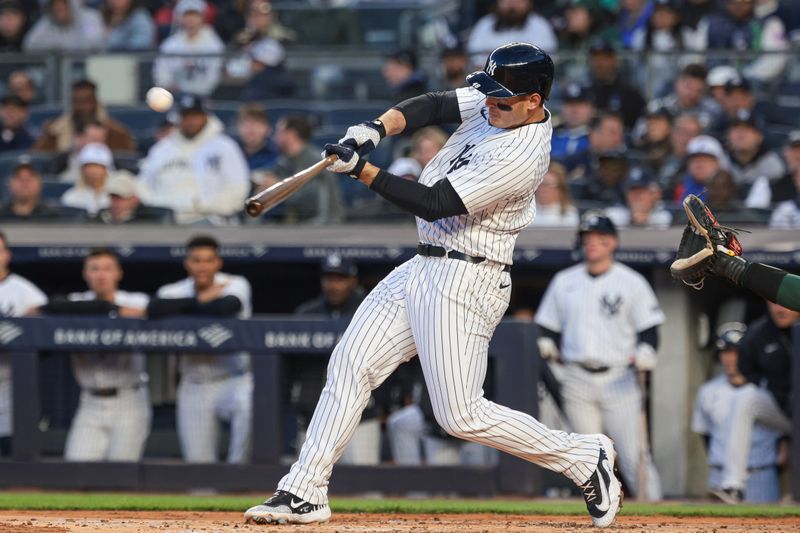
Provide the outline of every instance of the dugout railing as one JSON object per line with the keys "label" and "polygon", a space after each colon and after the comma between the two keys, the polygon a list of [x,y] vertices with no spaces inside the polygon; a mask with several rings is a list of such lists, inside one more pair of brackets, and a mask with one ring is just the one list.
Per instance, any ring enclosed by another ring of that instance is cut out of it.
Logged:
{"label": "dugout railing", "polygon": [[[0,350],[11,355],[13,383],[13,430],[11,458],[0,459],[0,486],[8,487],[180,491],[202,488],[223,491],[271,491],[289,466],[281,462],[282,435],[281,366],[284,359],[298,353],[328,356],[347,322],[282,318],[243,320],[200,318],[175,318],[159,320],[143,320],[88,317],[34,317],[0,319]],[[195,464],[146,457],[138,463],[73,463],[41,456],[42,442],[39,369],[39,352],[102,352],[143,351],[154,355],[179,352],[224,353],[241,350],[250,352],[254,377],[252,458],[249,464],[231,465],[225,463]],[[528,462],[503,454],[495,467],[441,466],[337,466],[334,471],[336,493],[382,492],[395,494],[416,491],[431,493],[456,493],[475,496],[502,493],[535,494],[540,491],[540,472]],[[534,325],[512,320],[500,323],[489,349],[494,362],[496,401],[536,416],[539,363]]]}

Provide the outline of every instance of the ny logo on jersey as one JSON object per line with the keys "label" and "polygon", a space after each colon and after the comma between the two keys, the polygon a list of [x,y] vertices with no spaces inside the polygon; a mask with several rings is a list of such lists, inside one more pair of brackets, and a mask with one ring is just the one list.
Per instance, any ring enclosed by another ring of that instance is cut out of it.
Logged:
{"label": "ny logo on jersey", "polygon": [[466,144],[459,154],[455,157],[449,161],[450,167],[446,173],[446,175],[465,166],[470,162],[472,156],[471,151],[476,145],[472,144]]}
{"label": "ny logo on jersey", "polygon": [[206,158],[206,163],[208,168],[212,171],[219,172],[221,169],[221,156],[217,155],[212,155]]}
{"label": "ny logo on jersey", "polygon": [[486,72],[491,76],[493,76],[497,67],[496,61],[494,60],[490,60],[486,68]]}
{"label": "ny logo on jersey", "polygon": [[603,295],[600,302],[603,313],[609,316],[613,316],[617,314],[620,310],[623,300],[621,295],[612,296],[610,295]]}

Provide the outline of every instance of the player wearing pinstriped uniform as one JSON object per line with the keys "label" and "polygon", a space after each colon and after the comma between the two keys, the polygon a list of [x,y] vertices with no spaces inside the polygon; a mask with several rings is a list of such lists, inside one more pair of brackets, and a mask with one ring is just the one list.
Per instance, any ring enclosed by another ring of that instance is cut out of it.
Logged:
{"label": "player wearing pinstriped uniform", "polygon": [[[746,330],[744,324],[734,322],[721,325],[716,345],[717,352],[722,368],[722,372],[701,386],[697,394],[691,425],[692,431],[703,435],[707,440],[709,473],[707,482],[709,490],[721,489],[723,466],[727,460],[728,418],[731,414],[736,395],[746,383],[746,378],[740,373],[737,365],[739,345]],[[777,443],[782,433],[755,422],[753,426],[749,452],[747,456],[747,479],[744,492],[744,499],[749,503],[765,503],[780,500],[780,490],[777,463]]]}
{"label": "player wearing pinstriped uniform", "polygon": [[[611,220],[600,213],[589,211],[582,219],[578,235],[586,261],[559,272],[552,280],[536,313],[535,320],[542,330],[544,337],[560,348],[560,362],[565,364],[562,382],[562,393],[565,412],[574,431],[591,433],[605,431],[613,438],[619,453],[620,470],[630,490],[639,495],[640,417],[641,393],[637,381],[636,371],[648,371],[655,367],[658,340],[656,328],[665,318],[650,286],[642,276],[628,267],[612,259],[618,242],[616,229]],[[648,500],[660,500],[662,495],[659,477],[648,450],[644,453],[647,458],[647,486],[644,494]],[[545,358],[553,352],[540,339],[540,351]]]}
{"label": "player wearing pinstriped uniform", "polygon": [[[393,270],[364,300],[330,358],[327,381],[314,414],[300,456],[269,500],[246,511],[245,518],[256,523],[317,522],[329,520],[328,483],[332,470],[357,425],[372,391],[401,364],[418,355],[437,422],[451,435],[490,446],[561,473],[582,487],[594,525],[604,527],[612,524],[621,501],[620,485],[612,469],[616,454],[612,442],[605,435],[582,435],[550,430],[529,415],[486,400],[482,388],[487,368],[488,344],[507,307],[510,294],[510,267],[516,235],[534,219],[534,193],[548,165],[552,125],[543,101],[550,95],[554,64],[545,52],[527,43],[511,43],[492,52],[483,70],[466,78],[471,87],[443,93],[430,93],[402,102],[373,122],[351,127],[339,144],[326,145],[326,152],[340,158],[329,169],[355,177],[388,200],[418,216],[419,254]],[[382,137],[450,121],[461,125],[423,171],[418,182],[409,182],[366,163],[358,154],[376,145]]]}
{"label": "player wearing pinstriped uniform", "polygon": [[[81,389],[80,401],[66,441],[64,455],[66,460],[79,461],[137,461],[141,458],[149,432],[152,413],[147,385],[148,380],[144,353],[77,353],[72,355],[72,366],[74,375]],[[113,304],[145,311],[149,298],[145,293],[135,293],[119,290],[114,293]],[[94,291],[69,294],[69,300],[78,302],[95,300],[97,296]]]}
{"label": "player wearing pinstriped uniform", "polygon": [[[48,302],[47,296],[30,281],[9,271],[11,256],[5,235],[0,231],[0,317],[16,317],[25,315]],[[10,355],[6,353],[0,353],[0,456],[9,453],[9,439],[13,431],[13,415],[12,377]]]}

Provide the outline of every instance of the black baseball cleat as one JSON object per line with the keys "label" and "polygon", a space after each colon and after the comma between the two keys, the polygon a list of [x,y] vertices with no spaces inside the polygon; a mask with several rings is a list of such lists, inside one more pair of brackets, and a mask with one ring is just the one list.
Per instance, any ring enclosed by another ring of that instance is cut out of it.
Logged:
{"label": "black baseball cleat", "polygon": [[331,512],[327,503],[319,505],[312,504],[286,491],[278,490],[264,503],[250,508],[244,514],[247,523],[264,524],[303,524],[327,522],[331,516]]}
{"label": "black baseball cleat", "polygon": [[623,496],[616,466],[616,453],[613,442],[606,435],[598,435],[600,443],[600,451],[596,470],[585,484],[581,486],[586,504],[594,526],[601,528],[608,527],[614,523],[616,516],[622,505]]}
{"label": "black baseball cleat", "polygon": [[742,503],[744,498],[743,492],[741,490],[732,488],[717,488],[710,491],[712,495],[716,497],[720,500],[725,503],[734,505]]}

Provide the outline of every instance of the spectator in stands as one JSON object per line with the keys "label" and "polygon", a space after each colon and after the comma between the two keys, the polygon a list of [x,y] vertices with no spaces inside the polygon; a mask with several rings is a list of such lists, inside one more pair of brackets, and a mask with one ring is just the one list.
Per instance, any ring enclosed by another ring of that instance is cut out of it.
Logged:
{"label": "spectator in stands", "polygon": [[270,2],[262,0],[252,0],[248,9],[245,27],[234,36],[232,41],[232,45],[237,48],[244,49],[250,45],[264,38],[274,39],[282,43],[296,40],[296,34],[291,30],[279,24],[276,18],[276,14],[272,8]]}
{"label": "spectator in stands", "polygon": [[797,177],[800,172],[800,129],[789,132],[783,148],[783,160],[787,170],[780,178],[771,180],[766,176],[758,177],[751,187],[746,200],[746,206],[750,208],[768,208],[772,205],[796,199],[800,191],[796,184]]}
{"label": "spectator in stands", "polygon": [[617,149],[594,153],[591,164],[583,175],[572,181],[571,186],[574,197],[580,202],[603,206],[619,205],[625,203],[625,192],[624,183],[630,167],[630,162],[625,152]]}
{"label": "spectator in stands", "polygon": [[729,82],[733,82],[741,78],[741,76],[734,66],[726,65],[719,65],[710,70],[706,78],[706,83],[709,93],[721,112],[726,108],[726,87]]}
{"label": "spectator in stands", "polygon": [[[340,186],[338,175],[325,171],[318,176],[299,191],[286,200],[283,221],[287,223],[296,223],[329,224],[341,222],[343,218]],[[320,150],[309,143],[311,136],[311,126],[306,118],[299,116],[285,116],[280,119],[276,126],[275,140],[281,155],[273,171],[260,185],[264,188],[279,179],[283,179],[303,169],[307,168],[320,160]]]}
{"label": "spectator in stands", "polygon": [[689,141],[687,148],[687,172],[680,183],[675,187],[673,199],[676,203],[680,203],[689,194],[701,195],[715,175],[727,168],[728,160],[719,142],[713,137],[706,135],[700,135]]}
{"label": "spectator in stands", "polygon": [[562,161],[573,179],[582,176],[592,164],[596,154],[612,151],[625,151],[624,125],[620,115],[608,112],[599,114],[592,119],[588,146],[585,150],[576,152]]}
{"label": "spectator in stands", "polygon": [[599,3],[588,0],[573,0],[565,7],[563,25],[559,33],[559,49],[578,50],[586,50],[594,40],[599,38],[611,41],[618,40],[618,32],[616,27],[610,23],[610,13],[602,9]]}
{"label": "spectator in stands", "polygon": [[652,15],[649,20],[644,42],[644,48],[654,52],[668,52],[684,50],[687,46],[687,35],[681,23],[681,6],[677,0],[655,0]]}
{"label": "spectator in stands", "polygon": [[0,152],[7,151],[20,151],[29,149],[34,144],[34,139],[25,126],[29,117],[28,105],[23,99],[15,95],[7,95],[0,98]]}
{"label": "spectator in stands", "polygon": [[108,131],[99,121],[93,119],[86,122],[82,122],[78,124],[75,130],[74,143],[70,150],[56,155],[48,161],[47,166],[45,170],[47,174],[55,175],[59,175],[61,181],[72,183],[78,182],[81,174],[80,167],[77,161],[77,157],[81,150],[89,143],[98,143],[107,145]]}
{"label": "spectator in stands", "polygon": [[106,145],[99,143],[88,143],[80,152],[76,158],[81,172],[80,180],[63,194],[61,201],[62,205],[84,209],[91,216],[95,216],[99,210],[109,206],[110,200],[107,189],[107,185],[109,174],[113,169],[113,155]]}
{"label": "spectator in stands", "polygon": [[706,185],[706,194],[705,198],[710,205],[714,205],[715,215],[718,221],[722,223],[731,223],[764,222],[750,210],[743,210],[742,205],[738,198],[738,193],[737,186],[731,174],[725,170],[721,170],[713,175]]}
{"label": "spectator in stands", "polygon": [[781,434],[789,434],[792,430],[791,414],[792,374],[791,329],[800,319],[800,313],[767,301],[768,314],[750,325],[739,347],[738,367],[746,381],[733,397],[729,416],[725,425],[725,445],[719,488],[712,493],[727,503],[741,503],[748,478],[748,457],[751,451],[753,426],[757,423]]}
{"label": "spectator in stands", "polygon": [[249,78],[242,90],[240,97],[243,101],[261,101],[273,98],[289,98],[295,96],[296,84],[285,67],[285,49],[276,39],[264,38],[252,44],[249,49]]}
{"label": "spectator in stands", "polygon": [[18,53],[22,51],[23,40],[30,27],[30,20],[23,9],[20,0],[2,0],[0,3],[0,52],[5,53]]}
{"label": "spectator in stands", "polygon": [[[44,293],[28,280],[14,273],[10,272],[9,268],[12,255],[9,249],[8,241],[4,233],[0,232],[0,316],[7,317],[14,317],[35,314],[40,306],[46,304],[48,300]],[[0,456],[9,455],[11,450],[11,437],[13,433],[12,419],[13,407],[11,359],[9,352],[2,352],[0,356]]]}
{"label": "spectator in stands", "polygon": [[535,193],[536,217],[531,227],[577,227],[579,220],[579,213],[572,200],[567,179],[567,173],[565,167],[559,163],[553,161]]}
{"label": "spectator in stands", "polygon": [[610,42],[603,40],[597,40],[590,46],[590,55],[591,83],[589,89],[594,98],[595,105],[598,110],[613,111],[621,114],[626,127],[633,127],[636,121],[644,111],[646,103],[638,89],[628,83],[620,73],[619,60],[616,50]]}
{"label": "spectator in stands", "polygon": [[[717,358],[721,366],[721,373],[701,386],[697,393],[691,424],[692,431],[701,435],[705,442],[709,469],[707,485],[709,491],[719,490],[725,456],[728,420],[736,396],[747,381],[740,371],[738,365],[740,342],[746,331],[746,325],[739,323],[727,323],[722,325],[715,345]],[[756,423],[752,427],[750,452],[747,458],[747,467],[750,472],[746,483],[744,498],[748,503],[765,503],[780,500],[780,489],[777,465],[778,459],[778,441],[780,433]]]}
{"label": "spectator in stands", "polygon": [[522,41],[531,43],[538,46],[548,52],[552,53],[558,50],[558,42],[550,23],[543,17],[535,13],[532,0],[497,0],[496,7],[492,13],[486,15],[477,21],[470,34],[467,44],[467,50],[471,55],[473,65],[482,66],[488,52],[506,43]]}
{"label": "spectator in stands", "polygon": [[694,114],[701,122],[704,128],[709,126],[719,117],[720,109],[710,97],[706,96],[706,84],[707,70],[702,64],[693,63],[685,66],[675,80],[672,93],[650,104],[659,107],[664,107],[674,116],[685,112]]}
{"label": "spectator in stands", "polygon": [[590,125],[595,114],[595,110],[591,95],[588,88],[575,83],[568,83],[565,88],[562,97],[563,103],[561,114],[562,123],[553,132],[551,143],[551,158],[560,160],[584,151],[589,148],[589,141]]}
{"label": "spectator in stands", "polygon": [[104,39],[104,28],[102,18],[95,9],[84,7],[79,0],[46,0],[44,4],[45,10],[43,14],[26,35],[23,42],[23,49],[28,52],[49,51],[72,52],[79,52],[99,50],[103,47]]}
{"label": "spectator in stands", "polygon": [[238,111],[236,140],[240,147],[251,171],[271,169],[275,165],[280,154],[278,149],[271,137],[272,130],[266,109],[262,105],[255,103],[247,103],[239,107]]}
{"label": "spectator in stands", "polygon": [[397,159],[391,164],[387,171],[393,174],[416,181],[424,168],[442,148],[446,142],[448,137],[446,133],[437,126],[427,126],[416,131],[411,138],[411,146],[409,156]]}
{"label": "spectator in stands", "polygon": [[655,175],[648,170],[640,166],[635,166],[629,171],[625,184],[625,204],[621,206],[612,206],[605,210],[607,216],[619,227],[642,227],[656,229],[665,229],[670,226],[672,219],[672,214],[664,208],[662,201],[662,190],[656,179]]}
{"label": "spectator in stands", "polygon": [[109,51],[130,51],[149,50],[155,48],[155,25],[151,15],[145,8],[138,5],[138,0],[107,0],[101,11],[105,25],[105,49]]}
{"label": "spectator in stands", "polygon": [[618,15],[618,22],[620,30],[620,37],[622,45],[625,49],[641,50],[645,48],[645,42],[650,20],[654,10],[653,3],[647,0],[622,0],[620,3],[621,9]]}
{"label": "spectator in stands", "polygon": [[644,118],[644,134],[634,146],[643,154],[643,161],[649,168],[658,173],[672,153],[672,142],[671,138],[673,119],[672,113],[666,107],[657,107],[651,103]]}
{"label": "spectator in stands", "polygon": [[778,154],[768,149],[764,142],[764,136],[751,113],[742,108],[730,122],[727,134],[728,153],[730,160],[730,171],[742,192],[747,193],[754,182],[761,177],[765,177],[771,182],[776,181],[785,174],[786,170],[785,164]]}
{"label": "spectator in stands", "polygon": [[[145,354],[130,352],[113,353],[76,353],[71,356],[74,376],[81,389],[80,401],[65,442],[64,457],[66,461],[137,461],[141,459],[149,432],[152,413],[149,396]],[[118,290],[123,273],[118,256],[111,249],[94,249],[84,258],[83,277],[89,290],[69,294],[66,299],[54,299],[42,310],[49,314],[118,316],[128,318],[143,318],[149,299],[145,293]]]}
{"label": "spectator in stands", "polygon": [[[698,48],[702,50],[729,49],[743,51],[785,52],[790,48],[784,25],[780,18],[772,13],[767,13],[762,17],[757,18],[754,13],[755,0],[725,0],[725,9],[708,17],[701,32],[704,37],[698,43]],[[782,72],[787,61],[787,57],[781,54],[763,54],[744,68],[743,73],[748,78],[762,82],[768,82],[774,79]]]}
{"label": "spectator in stands", "polygon": [[180,21],[180,29],[164,41],[159,48],[159,56],[154,63],[153,76],[156,84],[176,92],[195,94],[205,96],[210,95],[218,85],[221,78],[222,58],[216,57],[225,52],[225,45],[210,26],[203,21],[207,8],[205,0],[180,0],[175,7],[174,17]]}
{"label": "spectator in stands", "polygon": [[106,188],[109,198],[109,207],[100,210],[95,218],[96,222],[111,225],[146,223],[154,224],[159,223],[172,222],[173,218],[169,210],[142,205],[141,196],[142,198],[141,186],[134,176],[126,170],[119,170],[110,176]]}
{"label": "spectator in stands", "polygon": [[674,121],[670,136],[671,149],[670,153],[662,163],[659,172],[659,182],[664,190],[667,198],[674,198],[673,192],[678,180],[682,180],[686,171],[687,159],[687,149],[689,141],[702,133],[702,126],[696,116],[688,113],[682,113]]}
{"label": "spectator in stands", "polygon": [[245,17],[250,5],[256,2],[253,0],[225,0],[214,2],[218,10],[213,20],[213,26],[215,31],[222,41],[226,43],[231,43],[236,33],[245,27],[246,21]]}
{"label": "spectator in stands", "polygon": [[399,102],[422,94],[426,92],[427,80],[425,73],[418,69],[417,56],[412,50],[399,50],[387,56],[382,69],[382,74],[389,87],[395,102]]}
{"label": "spectator in stands", "polygon": [[29,105],[39,102],[40,98],[37,92],[36,86],[30,76],[24,70],[18,70],[10,72],[6,86],[6,94],[17,96]]}
{"label": "spectator in stands", "polygon": [[144,200],[148,204],[172,209],[179,224],[205,223],[222,224],[231,221],[241,209],[250,187],[249,171],[243,154],[236,142],[224,132],[224,127],[218,118],[208,114],[203,98],[195,95],[183,95],[177,103],[180,114],[180,124],[177,130],[155,144],[142,162],[139,177],[149,194]]}
{"label": "spectator in stands", "polygon": [[79,80],[72,85],[71,109],[60,116],[45,123],[42,129],[42,133],[32,149],[47,152],[65,152],[70,150],[73,145],[76,129],[80,123],[85,124],[93,120],[98,121],[107,129],[107,144],[112,151],[134,151],[136,146],[133,137],[125,126],[109,116],[104,106],[97,99],[97,86],[89,80]]}
{"label": "spectator in stands", "polygon": [[752,92],[750,83],[744,78],[739,77],[727,82],[725,86],[725,93],[722,103],[722,114],[710,129],[710,133],[719,138],[725,137],[732,121],[736,119],[738,113],[744,110],[750,113],[751,119],[762,132],[766,127],[766,119]]}
{"label": "spectator in stands", "polygon": [[[181,354],[179,362],[180,379],[176,400],[176,423],[184,460],[189,462],[206,463],[218,461],[219,424],[226,422],[231,426],[227,459],[228,463],[244,463],[248,461],[251,445],[253,377],[250,370],[250,356],[245,352],[219,354]],[[211,236],[194,236],[187,244],[184,265],[189,277],[161,287],[148,306],[148,316],[154,318],[172,315],[186,315],[224,317],[246,319],[251,317],[251,287],[246,278],[222,272],[223,263],[218,242]]]}
{"label": "spectator in stands", "polygon": [[693,50],[699,50],[705,41],[707,25],[707,17],[718,12],[717,0],[686,0],[681,7],[681,21],[687,41],[687,47]]}
{"label": "spectator in stands", "polygon": [[39,173],[32,164],[29,156],[21,156],[12,169],[7,183],[9,195],[9,200],[0,207],[0,221],[9,222],[35,221],[45,219],[51,219],[57,215],[58,211],[45,204],[42,200],[42,179]]}
{"label": "spectator in stands", "polygon": [[443,49],[440,55],[440,68],[443,78],[443,83],[442,90],[454,90],[464,86],[466,76],[469,74],[470,61],[465,49],[461,45],[457,45]]}

